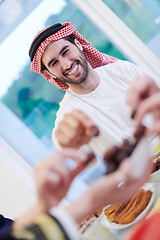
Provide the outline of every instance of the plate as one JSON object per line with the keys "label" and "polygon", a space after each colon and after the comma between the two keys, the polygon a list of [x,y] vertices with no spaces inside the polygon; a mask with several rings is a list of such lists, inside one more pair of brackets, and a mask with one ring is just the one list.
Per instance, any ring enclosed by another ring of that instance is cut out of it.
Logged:
{"label": "plate", "polygon": [[150,175],[149,180],[148,178],[148,182],[153,183],[155,183],[160,182],[160,168],[159,170],[151,174]]}
{"label": "plate", "polygon": [[106,227],[112,229],[123,229],[129,227],[142,219],[147,213],[151,207],[153,203],[155,196],[155,190],[153,186],[155,185],[151,184],[147,183],[148,184],[145,184],[142,188],[146,190],[150,190],[152,191],[152,195],[150,200],[147,206],[140,215],[136,218],[135,219],[135,220],[128,224],[118,224],[113,222],[109,222],[107,219],[107,218],[104,213],[102,215],[100,219],[101,223]]}
{"label": "plate", "polygon": [[96,221],[97,221],[97,218],[96,217],[92,217],[88,220],[84,220],[84,222],[82,226],[81,228],[80,226],[80,234],[82,234],[88,229],[90,225]]}

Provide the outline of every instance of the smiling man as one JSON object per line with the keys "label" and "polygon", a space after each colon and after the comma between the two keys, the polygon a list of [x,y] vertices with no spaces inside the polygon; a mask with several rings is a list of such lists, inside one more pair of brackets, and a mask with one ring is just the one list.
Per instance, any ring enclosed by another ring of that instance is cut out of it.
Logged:
{"label": "smiling man", "polygon": [[83,53],[83,49],[79,41],[75,38],[74,43],[72,43],[65,39],[61,39],[55,42],[51,42],[46,48],[44,53],[42,57],[42,61],[43,65],[47,68],[48,72],[55,78],[57,78],[68,85],[72,90],[73,91],[79,94],[89,93],[90,92],[94,90],[99,84],[99,77],[95,71],[91,71],[93,70],[89,63],[87,63],[87,61]]}
{"label": "smiling man", "polygon": [[[42,57],[42,62],[47,68],[53,77],[59,78],[62,81],[69,84],[79,84],[86,80],[88,76],[88,66],[87,61],[82,51],[82,47],[77,39],[75,39],[75,44],[73,44],[63,39],[58,40],[60,41],[53,42],[48,45]],[[71,62],[70,59],[74,59]]]}
{"label": "smiling man", "polygon": [[[41,74],[45,79],[66,91],[64,98],[60,104],[60,108],[58,112],[54,130],[53,131],[53,138],[54,144],[58,147],[68,147],[79,148],[85,145],[85,147],[93,150],[102,156],[111,145],[120,143],[122,139],[130,135],[133,130],[131,121],[129,117],[129,112],[125,102],[125,95],[131,81],[138,75],[144,75],[143,70],[137,66],[129,62],[120,60],[100,52],[91,45],[74,27],[71,22],[61,24],[56,24],[40,31],[35,37],[32,43],[29,53],[31,61],[31,70]],[[98,135],[98,137],[93,137]]]}

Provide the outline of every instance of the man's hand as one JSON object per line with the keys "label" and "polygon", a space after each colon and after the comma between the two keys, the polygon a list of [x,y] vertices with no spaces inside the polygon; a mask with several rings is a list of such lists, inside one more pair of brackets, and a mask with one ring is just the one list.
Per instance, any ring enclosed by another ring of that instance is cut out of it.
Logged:
{"label": "man's hand", "polygon": [[[137,179],[133,179],[132,175],[132,171],[130,161],[130,159],[125,159],[121,164],[118,170],[96,181],[91,185],[91,189],[93,188],[94,191],[97,192],[97,196],[99,196],[99,201],[97,198],[97,201],[102,202],[105,204],[105,196],[103,192],[102,191],[106,192],[106,204],[113,203],[122,203],[128,201],[133,195],[147,180],[149,176],[153,169],[153,161],[152,159],[148,160],[147,164],[146,169],[141,177]],[[122,182],[124,182],[121,186],[117,188],[118,184]],[[96,197],[94,193],[93,193],[92,193],[95,199]]]}
{"label": "man's hand", "polygon": [[127,93],[127,102],[131,109],[133,114],[136,109],[136,111],[134,117],[135,122],[137,131],[140,129],[142,120],[144,116],[148,113],[152,113],[154,122],[153,121],[153,125],[152,129],[147,130],[148,133],[157,132],[155,133],[160,134],[160,90],[153,80],[149,77],[145,75],[144,76],[140,76],[136,78],[134,82],[131,85]]}
{"label": "man's hand", "polygon": [[159,92],[153,95],[142,102],[139,106],[137,112],[135,116],[136,125],[137,129],[140,127],[141,123],[142,120],[146,113],[152,113],[153,117],[153,125],[152,129],[149,129],[148,132],[150,133],[154,132],[160,135],[160,90]]}
{"label": "man's hand", "polygon": [[86,114],[79,110],[73,110],[70,114],[66,114],[63,119],[59,124],[54,133],[57,140],[60,145],[60,146],[64,147],[73,148],[79,149],[82,145],[86,144],[91,140],[93,136],[97,136],[99,134],[99,130],[98,129],[92,121]]}
{"label": "man's hand", "polygon": [[[77,222],[79,222],[87,216],[89,216],[95,212],[103,207],[113,203],[123,203],[129,201],[135,193],[147,180],[149,176],[153,169],[153,159],[148,160],[147,164],[146,169],[140,178],[136,179],[132,179],[132,171],[130,161],[130,159],[125,159],[121,164],[117,171],[102,177],[96,180],[91,184],[89,189],[78,199],[70,205],[65,208],[69,213],[75,220]],[[124,183],[120,185],[123,181]]]}
{"label": "man's hand", "polygon": [[136,110],[141,102],[145,99],[151,96],[155,93],[159,91],[159,90],[156,84],[155,83],[149,76],[145,75],[144,76],[140,76],[136,77],[136,78],[131,84],[129,89],[127,93],[126,100],[127,104],[130,106],[132,113]]}
{"label": "man's hand", "polygon": [[[77,176],[86,166],[95,155],[92,153],[88,154],[82,153],[76,150],[70,149],[64,149],[63,152],[56,152],[48,156],[41,161],[40,161],[38,165],[35,169],[35,179],[37,190],[39,200],[39,204],[40,204],[43,211],[47,211],[52,207],[58,204],[65,196],[69,188],[71,183],[75,176]],[[65,161],[66,157],[72,158],[77,163],[75,167],[76,168],[70,169],[68,166]]]}

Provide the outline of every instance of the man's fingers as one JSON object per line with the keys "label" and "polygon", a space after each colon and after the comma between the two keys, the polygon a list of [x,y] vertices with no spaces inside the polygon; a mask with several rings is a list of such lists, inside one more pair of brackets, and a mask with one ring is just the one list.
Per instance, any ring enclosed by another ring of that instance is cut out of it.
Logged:
{"label": "man's fingers", "polygon": [[72,116],[73,116],[77,119],[79,120],[88,127],[92,126],[93,124],[92,120],[83,112],[79,110],[73,110],[72,112]]}
{"label": "man's fingers", "polygon": [[71,170],[71,178],[74,179],[80,172],[84,170],[89,163],[95,158],[95,154],[93,152],[89,152],[91,153],[88,153],[84,159],[78,162],[75,168]]}
{"label": "man's fingers", "polygon": [[54,171],[55,172],[51,171],[48,171],[50,172],[47,172],[45,177],[45,181],[48,185],[50,183],[51,184],[55,187],[59,186],[62,180],[61,176],[58,172]]}
{"label": "man's fingers", "polygon": [[66,121],[62,121],[61,126],[59,126],[60,130],[63,131],[64,135],[68,136],[68,144],[67,145],[71,147],[74,146],[78,146],[78,147],[87,142],[88,142],[88,139],[86,135],[85,125],[78,119],[74,117],[69,114],[67,115],[66,115],[64,119]]}
{"label": "man's fingers", "polygon": [[[59,174],[65,183],[66,185],[66,183],[70,184],[74,177],[82,171],[92,160],[95,156],[96,155],[92,152],[88,153],[82,153],[79,151],[75,151],[71,149],[63,149],[63,155],[64,159],[59,162],[59,164],[55,165],[53,165],[53,169],[52,170],[54,175],[55,172]],[[70,158],[74,160],[75,160],[76,164],[74,168],[72,169],[70,169],[70,168],[65,161],[66,157]]]}
{"label": "man's fingers", "polygon": [[67,147],[67,146],[71,147],[75,147],[77,142],[83,138],[84,132],[85,131],[83,126],[81,126],[81,128],[79,123],[79,128],[76,129],[71,126],[71,125],[66,122],[62,121],[60,124],[60,125],[56,131],[55,132],[55,136],[57,137],[59,144],[63,147]]}
{"label": "man's fingers", "polygon": [[62,121],[59,125],[59,130],[57,128],[57,132],[60,131],[64,133],[63,134],[69,137],[70,137],[74,136],[76,132],[76,128],[72,125],[71,124],[66,122],[67,121]]}
{"label": "man's fingers", "polygon": [[[123,160],[118,170],[116,171],[119,172],[120,172],[125,175],[128,182],[131,180],[132,183],[133,181],[132,172],[130,158],[127,158]],[[142,176],[138,179],[133,180],[136,182],[137,181],[142,182],[140,181],[145,182],[148,178],[150,173],[152,173],[153,167],[153,159],[151,158],[149,158],[146,163],[146,167],[144,171],[143,176]]]}
{"label": "man's fingers", "polygon": [[64,121],[65,122],[70,126],[75,129],[78,130],[80,129],[78,128],[80,128],[84,125],[85,127],[85,122],[84,124],[83,119],[81,119],[77,116],[79,115],[74,115],[73,112],[70,114],[68,114],[64,115],[63,121],[62,122]]}
{"label": "man's fingers", "polygon": [[[47,184],[56,189],[59,185],[69,186],[71,183],[74,177],[79,173],[86,167],[87,163],[91,161],[95,155],[94,154],[94,153],[87,154],[74,149],[69,149],[63,148],[61,153],[60,151],[59,151],[52,154],[43,159],[35,170],[35,177],[37,181],[36,182],[40,185]],[[66,158],[70,158],[74,160],[76,163],[75,167],[72,169],[68,166],[66,162]]]}
{"label": "man's fingers", "polygon": [[140,105],[136,114],[135,119],[137,123],[138,126],[141,122],[145,114],[151,112],[153,114],[154,118],[154,120],[158,119],[159,118],[160,106],[160,94],[158,93],[159,94],[155,94],[149,98],[143,101]]}
{"label": "man's fingers", "polygon": [[57,174],[60,176],[61,182],[60,180],[61,185],[68,185],[70,184],[72,180],[71,175],[70,171],[71,173],[71,171],[69,167],[66,163],[65,164],[63,159],[62,161],[58,161],[60,162],[55,165],[54,164],[50,170],[50,174],[54,173],[53,174],[54,176],[55,172]]}
{"label": "man's fingers", "polygon": [[76,164],[76,166],[71,170],[70,171],[71,177],[72,179],[84,169],[95,157],[95,154],[93,152],[87,153],[81,152],[78,150],[66,148],[64,148],[62,149],[64,158],[65,159],[66,157],[72,159]]}
{"label": "man's fingers", "polygon": [[80,146],[89,142],[93,136],[97,136],[99,134],[99,130],[98,129],[88,116],[86,114],[79,110],[75,110],[68,114],[64,115],[64,116],[63,120],[59,123],[59,125],[55,131],[55,135],[59,143],[62,147],[72,147],[79,148]]}
{"label": "man's fingers", "polygon": [[77,110],[74,110],[72,113],[74,117],[80,121],[85,127],[86,131],[86,135],[90,136],[90,137],[94,136],[98,136],[99,132],[98,128],[97,127],[93,122],[86,114],[81,111]]}
{"label": "man's fingers", "polygon": [[62,148],[62,150],[61,150],[63,153],[64,158],[68,157],[69,158],[73,159],[74,161],[78,163],[79,162],[85,163],[88,159],[90,155],[87,154],[89,153],[82,152],[78,150],[69,148]]}
{"label": "man's fingers", "polygon": [[144,84],[140,76],[136,77],[135,79],[130,85],[129,89],[127,93],[126,101],[129,106],[130,106],[132,111],[136,110],[141,97],[142,91],[144,91],[144,87],[143,86]]}
{"label": "man's fingers", "polygon": [[135,89],[132,89],[128,90],[126,99],[127,105],[129,105],[131,109],[132,112],[136,110],[138,105],[139,99],[136,98],[138,97],[134,95]]}
{"label": "man's fingers", "polygon": [[154,132],[156,132],[159,136],[160,134],[160,119],[158,122],[157,120],[154,126]]}
{"label": "man's fingers", "polygon": [[86,134],[91,137],[98,136],[99,134],[99,130],[97,126],[92,126],[88,129],[86,129]]}
{"label": "man's fingers", "polygon": [[140,76],[136,77],[134,81],[131,84],[129,89],[127,93],[127,97],[126,99],[127,103],[131,108],[132,111],[136,110],[139,104],[140,103],[145,99],[149,97],[154,93],[158,91],[158,88],[154,81],[148,76],[146,75],[142,76]]}

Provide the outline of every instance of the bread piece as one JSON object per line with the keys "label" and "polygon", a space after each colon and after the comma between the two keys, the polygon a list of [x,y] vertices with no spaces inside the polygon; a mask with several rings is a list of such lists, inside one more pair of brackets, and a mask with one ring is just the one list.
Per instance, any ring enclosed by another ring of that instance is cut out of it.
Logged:
{"label": "bread piece", "polygon": [[[127,210],[128,211],[125,211],[120,214],[116,217],[115,222],[121,224],[125,224],[124,222],[124,218],[125,220],[126,216],[130,216],[129,214],[135,210],[139,205],[142,199],[143,195],[145,192],[142,188],[141,190],[139,190],[137,194],[135,196],[134,201],[130,205]],[[130,222],[133,220],[132,218]]]}
{"label": "bread piece", "polygon": [[112,213],[118,208],[120,204],[112,204],[104,210],[104,214],[107,216]]}
{"label": "bread piece", "polygon": [[122,219],[120,219],[119,223],[122,224],[127,224],[133,221],[136,217],[140,215],[143,210],[145,209],[149,202],[151,198],[152,194],[153,193],[149,190],[144,192],[143,192],[141,197],[136,201],[135,206],[133,206],[133,210],[132,208]]}
{"label": "bread piece", "polygon": [[149,190],[147,191],[143,189],[140,189],[134,194],[130,201],[126,204],[113,204],[104,210],[104,214],[106,215],[108,220],[111,222],[115,222],[119,224],[127,224],[131,222],[145,209],[148,204],[150,200],[152,195],[152,191]]}
{"label": "bread piece", "polygon": [[142,191],[143,190],[138,190],[133,196],[130,201],[129,201],[127,205],[122,211],[122,212],[117,215],[114,221],[117,223],[119,223],[119,219],[125,215],[130,209],[136,200],[136,198],[140,196]]}
{"label": "bread piece", "polygon": [[126,207],[127,203],[125,204],[117,204],[117,207],[115,203],[114,210],[111,208],[110,207],[110,211],[106,211],[106,213],[104,210],[104,214],[105,213],[107,217],[110,222],[114,222],[117,215],[121,212],[122,212],[122,210]]}

